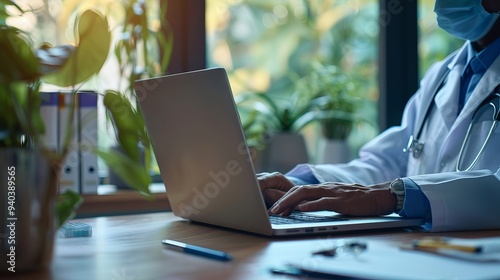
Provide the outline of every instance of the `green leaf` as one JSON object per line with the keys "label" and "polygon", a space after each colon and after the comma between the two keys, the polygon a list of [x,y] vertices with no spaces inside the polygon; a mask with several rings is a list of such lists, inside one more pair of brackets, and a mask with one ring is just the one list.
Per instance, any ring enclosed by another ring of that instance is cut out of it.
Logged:
{"label": "green leaf", "polygon": [[33,81],[39,78],[40,74],[38,60],[35,56],[27,39],[23,35],[22,31],[14,28],[0,28],[0,60],[3,66],[0,69],[0,83],[3,83],[7,81]]}
{"label": "green leaf", "polygon": [[165,36],[162,32],[161,30],[159,34],[157,34],[160,48],[162,50],[161,59],[160,69],[163,74],[167,69],[168,65],[169,65],[172,54],[174,41],[173,36],[173,32],[168,24],[168,36]]}
{"label": "green leaf", "polygon": [[254,111],[259,113],[269,121],[273,123],[281,123],[282,118],[283,114],[283,110],[279,107],[273,99],[265,94],[261,93],[251,93],[239,95],[235,97],[235,103],[238,104],[238,107],[243,109],[243,108],[247,107]]}
{"label": "green leaf", "polygon": [[113,172],[114,172],[130,186],[136,190],[142,195],[146,198],[152,198],[150,193],[149,186],[151,183],[151,177],[149,173],[144,166],[137,162],[132,160],[122,153],[116,150],[104,150],[98,148],[96,151],[97,155],[102,158]]}
{"label": "green leaf", "polygon": [[92,10],[87,10],[81,16],[77,24],[79,42],[76,49],[61,69],[44,77],[45,82],[64,87],[68,87],[82,82],[99,72],[107,58],[110,46],[111,36],[107,20],[100,14]]}
{"label": "green leaf", "polygon": [[121,146],[125,153],[130,158],[136,162],[139,162],[139,149],[138,147],[141,131],[144,130],[144,126],[137,114],[130,101],[123,95],[115,91],[109,90],[105,92],[103,103],[110,114],[115,125],[118,143]]}
{"label": "green leaf", "polygon": [[279,115],[283,112],[280,111],[282,111],[274,100],[268,95],[264,93],[256,93],[254,94],[244,94],[236,97],[236,103],[241,103],[247,100],[249,100],[254,99],[259,100],[266,104],[277,116],[279,119]]}
{"label": "green leaf", "polygon": [[296,131],[297,132],[303,128],[307,125],[313,122],[317,121],[336,120],[334,119],[345,121],[354,122],[361,119],[361,117],[349,112],[346,112],[334,110],[330,110],[326,111],[311,111],[305,114],[299,118],[295,121],[292,127],[292,131]]}
{"label": "green leaf", "polygon": [[83,199],[81,195],[71,190],[66,190],[66,192],[58,195],[56,203],[56,208],[57,228],[61,227],[65,223],[76,215],[75,211],[77,210],[79,206],[83,203]]}
{"label": "green leaf", "polygon": [[145,146],[143,147],[149,147],[152,145],[151,144],[148,132],[145,124],[144,117],[141,111],[139,106],[137,106],[135,114],[136,115],[136,119],[139,137],[140,142]]}

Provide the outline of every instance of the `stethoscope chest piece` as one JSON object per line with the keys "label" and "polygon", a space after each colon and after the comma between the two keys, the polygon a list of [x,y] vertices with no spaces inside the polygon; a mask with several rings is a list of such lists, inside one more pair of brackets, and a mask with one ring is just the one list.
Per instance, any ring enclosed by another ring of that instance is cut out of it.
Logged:
{"label": "stethoscope chest piece", "polygon": [[406,148],[403,149],[403,152],[408,153],[406,152],[411,152],[414,158],[419,158],[423,150],[424,146],[424,142],[422,142],[417,139],[412,135],[410,135],[408,143],[406,147]]}

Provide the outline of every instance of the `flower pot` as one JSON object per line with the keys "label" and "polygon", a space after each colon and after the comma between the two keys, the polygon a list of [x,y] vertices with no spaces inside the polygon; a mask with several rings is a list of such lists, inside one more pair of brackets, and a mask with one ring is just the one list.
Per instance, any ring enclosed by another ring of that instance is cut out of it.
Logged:
{"label": "flower pot", "polygon": [[52,257],[55,234],[55,201],[57,193],[57,184],[58,172],[40,153],[35,150],[19,148],[0,149],[0,272],[8,275],[12,273],[43,268],[50,264]]}
{"label": "flower pot", "polygon": [[259,162],[257,172],[278,172],[285,173],[291,170],[298,164],[308,162],[308,155],[304,138],[301,134],[293,133],[278,133],[273,135],[273,136],[267,144],[265,149],[259,154],[258,159]]}
{"label": "flower pot", "polygon": [[322,137],[318,140],[317,155],[317,163],[322,164],[329,164],[344,163],[348,162],[351,158],[350,148],[346,140],[330,139]]}

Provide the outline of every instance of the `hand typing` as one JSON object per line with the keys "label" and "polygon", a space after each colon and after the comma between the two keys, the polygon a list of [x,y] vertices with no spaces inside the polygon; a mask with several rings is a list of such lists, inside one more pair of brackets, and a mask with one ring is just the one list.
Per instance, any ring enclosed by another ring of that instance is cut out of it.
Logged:
{"label": "hand typing", "polygon": [[287,216],[295,209],[302,211],[311,211],[328,210],[351,216],[369,216],[386,215],[392,213],[396,207],[396,197],[390,192],[389,188],[390,182],[366,186],[358,184],[352,184],[333,182],[328,182],[319,184],[296,186],[282,174],[278,173],[260,173],[257,177],[265,201],[270,213]]}

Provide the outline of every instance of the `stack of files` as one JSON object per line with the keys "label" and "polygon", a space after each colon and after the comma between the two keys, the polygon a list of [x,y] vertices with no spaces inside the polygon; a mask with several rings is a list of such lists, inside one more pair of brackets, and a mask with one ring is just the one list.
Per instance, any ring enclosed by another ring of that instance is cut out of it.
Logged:
{"label": "stack of files", "polygon": [[[61,151],[68,133],[69,133],[69,151],[65,161],[61,167],[61,174],[59,184],[59,192],[62,193],[69,190],[85,194],[97,194],[98,176],[97,156],[92,152],[92,148],[96,146],[98,137],[97,114],[97,104],[98,98],[97,93],[90,91],[81,91],[77,93],[65,92],[58,91],[54,92],[41,92],[42,102],[41,113],[45,126],[45,132],[41,139],[44,144],[51,149]],[[71,120],[71,106],[76,106]]]}

